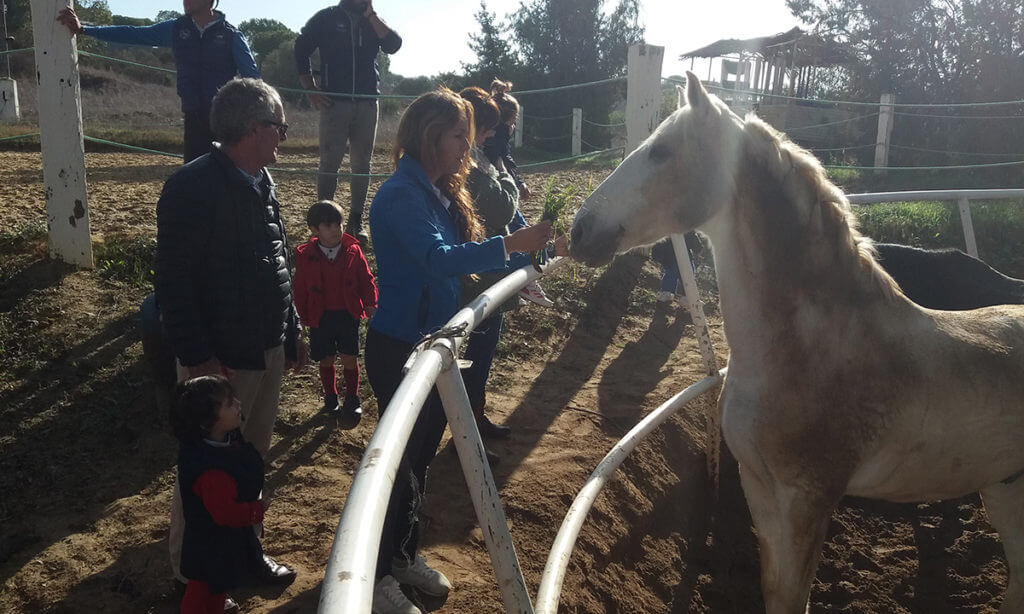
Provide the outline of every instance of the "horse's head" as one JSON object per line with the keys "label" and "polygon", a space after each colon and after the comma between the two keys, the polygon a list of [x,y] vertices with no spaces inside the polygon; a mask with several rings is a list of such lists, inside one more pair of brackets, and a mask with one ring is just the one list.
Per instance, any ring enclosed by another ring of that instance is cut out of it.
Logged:
{"label": "horse's head", "polygon": [[573,257],[594,266],[606,263],[615,255],[637,246],[651,243],[667,235],[686,232],[700,227],[731,201],[743,128],[742,120],[730,111],[724,103],[706,91],[696,76],[688,71],[685,92],[687,104],[668,117],[647,140],[628,156],[586,200],[576,215],[571,233]]}

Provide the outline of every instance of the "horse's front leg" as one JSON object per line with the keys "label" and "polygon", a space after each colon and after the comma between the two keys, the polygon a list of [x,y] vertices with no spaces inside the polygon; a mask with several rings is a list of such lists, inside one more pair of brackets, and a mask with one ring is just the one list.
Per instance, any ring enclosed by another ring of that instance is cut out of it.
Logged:
{"label": "horse's front leg", "polygon": [[742,487],[746,497],[760,547],[762,590],[767,614],[802,614],[807,611],[810,588],[818,563],[830,516],[838,501],[838,497],[826,496],[822,491],[813,492],[774,481],[766,471],[758,472],[741,464],[740,470]]}
{"label": "horse's front leg", "polygon": [[1002,605],[999,610],[999,614],[1007,614],[1024,612],[1024,550],[1024,477],[1020,477],[1008,484],[998,483],[981,490],[982,497],[989,521],[998,532],[1004,548],[1008,569],[1008,582]]}

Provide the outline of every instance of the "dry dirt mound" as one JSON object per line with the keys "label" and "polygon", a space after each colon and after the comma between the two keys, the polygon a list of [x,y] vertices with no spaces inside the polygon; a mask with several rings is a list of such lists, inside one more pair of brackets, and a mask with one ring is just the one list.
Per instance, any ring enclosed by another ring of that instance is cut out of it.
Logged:
{"label": "dry dirt mound", "polygon": [[[0,235],[0,396],[0,612],[176,612],[178,599],[168,583],[164,540],[175,447],[155,406],[136,331],[135,312],[147,288],[98,272],[78,271],[46,261],[37,229],[44,216],[38,154],[0,153],[0,208],[10,232]],[[560,302],[555,312],[530,306],[510,315],[488,397],[492,416],[515,429],[510,441],[489,445],[503,457],[495,472],[529,587],[535,590],[553,537],[577,489],[604,454],[642,415],[703,375],[688,319],[680,309],[655,303],[656,269],[639,256],[626,256],[600,271],[568,267],[544,285]],[[703,410],[713,399],[698,400],[638,448],[597,503],[572,560],[562,600],[565,612],[761,612],[756,545],[733,465],[725,463],[719,504],[712,504],[704,474]],[[975,498],[936,505],[907,507],[850,500],[836,513],[812,594],[813,612],[995,612],[1006,580],[1001,549]],[[316,607],[323,568],[354,467],[375,424],[372,400],[364,423],[352,432],[339,432],[317,412],[316,372],[311,368],[287,380],[267,478],[275,499],[267,520],[266,550],[299,569],[299,581],[280,594],[236,593],[246,612],[312,612]],[[457,586],[443,611],[469,613],[501,611],[500,600],[456,457],[446,442],[432,467],[425,551]],[[93,233],[108,241],[125,233],[152,238],[159,187],[176,161],[140,155],[88,154]],[[277,174],[293,239],[302,239],[302,214],[316,193],[310,176]],[[557,181],[596,185],[604,171],[565,170],[553,173]],[[719,320],[712,316],[712,335],[724,362],[725,345]],[[528,175],[533,191],[541,193],[549,175]],[[308,168],[315,160],[297,157],[286,162]]]}

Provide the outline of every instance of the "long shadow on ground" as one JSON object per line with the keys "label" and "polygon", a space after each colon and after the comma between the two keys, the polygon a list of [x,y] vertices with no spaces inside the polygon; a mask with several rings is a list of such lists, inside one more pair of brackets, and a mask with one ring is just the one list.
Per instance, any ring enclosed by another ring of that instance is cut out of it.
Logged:
{"label": "long shadow on ground", "polygon": [[[639,420],[643,413],[643,404],[647,395],[656,388],[665,376],[664,366],[677,347],[690,320],[685,310],[677,310],[671,320],[668,310],[663,303],[658,303],[650,325],[640,338],[629,342],[603,372],[598,388],[598,407],[600,414],[606,418],[601,424],[606,433],[619,438]],[[622,386],[623,382],[629,382],[629,386]]]}
{"label": "long shadow on ground", "polygon": [[[501,462],[494,469],[494,477],[498,487],[502,487],[516,468],[529,455],[555,419],[583,386],[588,382],[604,356],[622,317],[627,313],[630,293],[637,281],[645,260],[636,255],[626,255],[615,259],[585,297],[586,307],[558,356],[544,367],[518,405],[504,422],[513,429],[512,440],[500,448]],[[476,525],[476,519],[455,454],[443,453],[432,463],[428,497],[453,502],[446,506],[446,521],[442,526],[424,532],[424,543],[465,543],[469,533]]]}

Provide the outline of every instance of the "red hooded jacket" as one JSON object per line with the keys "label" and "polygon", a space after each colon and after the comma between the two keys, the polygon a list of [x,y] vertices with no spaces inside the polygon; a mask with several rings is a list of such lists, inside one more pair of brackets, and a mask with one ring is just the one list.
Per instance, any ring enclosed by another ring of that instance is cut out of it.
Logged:
{"label": "red hooded jacket", "polygon": [[372,274],[357,239],[348,234],[343,234],[341,248],[334,261],[330,261],[321,250],[315,237],[297,248],[293,289],[295,305],[302,323],[306,326],[316,328],[324,311],[346,309],[357,321],[365,317],[365,307],[377,307],[377,291]]}

